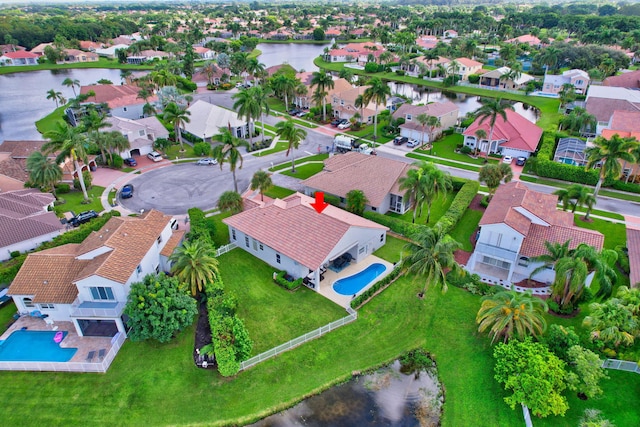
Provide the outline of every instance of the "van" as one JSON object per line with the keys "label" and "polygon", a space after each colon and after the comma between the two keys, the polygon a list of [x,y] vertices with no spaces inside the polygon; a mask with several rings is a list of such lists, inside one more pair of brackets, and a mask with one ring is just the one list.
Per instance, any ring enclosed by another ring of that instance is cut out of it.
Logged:
{"label": "van", "polygon": [[162,157],[161,154],[155,151],[153,151],[146,155],[151,160],[155,162],[159,162],[162,161]]}

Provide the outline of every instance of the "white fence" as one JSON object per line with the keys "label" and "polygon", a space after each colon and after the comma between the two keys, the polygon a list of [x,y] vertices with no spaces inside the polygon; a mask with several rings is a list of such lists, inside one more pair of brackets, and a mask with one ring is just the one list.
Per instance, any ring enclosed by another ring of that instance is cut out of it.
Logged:
{"label": "white fence", "polygon": [[219,247],[216,251],[216,252],[215,256],[218,257],[223,254],[228,252],[233,249],[237,247],[238,246],[234,243],[229,243],[229,244]]}
{"label": "white fence", "polygon": [[253,357],[240,363],[240,370],[244,370],[253,366],[261,362],[276,356],[281,353],[285,352],[309,341],[317,338],[329,332],[354,321],[357,319],[357,312],[351,308],[347,308],[348,316],[347,316],[294,339]]}
{"label": "white fence", "polygon": [[98,362],[7,362],[0,362],[0,370],[15,371],[43,371],[66,372],[86,372],[105,373],[115,358],[118,352],[127,337],[123,333],[118,333],[111,339],[111,347],[102,360]]}
{"label": "white fence", "polygon": [[630,372],[634,372],[640,374],[640,366],[637,362],[626,361],[614,359],[607,359],[603,361],[602,367],[608,369],[621,370]]}

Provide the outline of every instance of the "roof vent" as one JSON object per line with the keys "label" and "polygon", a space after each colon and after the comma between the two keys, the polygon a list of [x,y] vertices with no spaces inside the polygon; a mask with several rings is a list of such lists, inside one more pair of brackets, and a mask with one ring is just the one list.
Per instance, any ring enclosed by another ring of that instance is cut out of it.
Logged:
{"label": "roof vent", "polygon": [[48,284],[48,280],[44,280],[43,283],[43,284],[47,285]]}

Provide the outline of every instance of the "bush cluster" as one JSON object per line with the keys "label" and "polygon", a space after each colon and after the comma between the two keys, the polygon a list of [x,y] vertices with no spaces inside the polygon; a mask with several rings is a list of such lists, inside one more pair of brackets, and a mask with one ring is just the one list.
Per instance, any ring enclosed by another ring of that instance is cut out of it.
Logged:
{"label": "bush cluster", "polygon": [[384,288],[391,283],[401,274],[402,270],[402,266],[399,262],[390,273],[382,279],[378,281],[365,291],[352,300],[350,304],[353,309],[358,308],[362,305],[378,291]]}
{"label": "bush cluster", "polygon": [[71,189],[69,184],[63,183],[59,183],[55,185],[55,187],[57,194],[65,194],[69,193]]}
{"label": "bush cluster", "polygon": [[490,285],[481,281],[480,276],[476,274],[470,274],[464,270],[452,271],[447,272],[446,279],[447,284],[464,289],[475,295],[481,295],[481,296],[494,294],[502,290],[500,287]]}
{"label": "bush cluster", "polygon": [[213,245],[215,234],[215,225],[214,220],[206,217],[203,210],[196,208],[190,208],[188,212],[190,224],[189,240],[203,240],[208,244]]}
{"label": "bush cluster", "polygon": [[479,188],[479,183],[476,181],[467,181],[459,190],[446,213],[437,221],[435,227],[441,227],[445,233],[449,233],[458,223],[468,208],[473,199],[477,193]]}
{"label": "bush cluster", "polygon": [[264,142],[262,140],[254,142],[253,146],[251,146],[247,148],[247,152],[252,152],[263,149],[268,148],[271,144],[272,139],[270,138],[265,138]]}
{"label": "bush cluster", "polygon": [[221,281],[206,286],[208,318],[210,325],[215,358],[220,374],[226,377],[235,375],[240,369],[240,362],[249,358],[253,345],[243,321],[236,315],[237,301],[235,297],[225,292]]}
{"label": "bush cluster", "polygon": [[615,180],[611,185],[614,189],[622,191],[630,192],[635,193],[640,193],[640,186],[639,184],[631,183],[626,183],[622,181],[618,180]]}
{"label": "bush cluster", "polygon": [[478,84],[480,80],[480,75],[476,74],[472,74],[468,76],[468,79],[469,83],[474,84]]}
{"label": "bush cluster", "polygon": [[[616,264],[624,273],[629,274],[630,272],[630,267],[628,253],[628,248],[622,245],[617,245],[614,249],[618,255]],[[630,284],[633,285],[635,284]]]}
{"label": "bush cluster", "polygon": [[365,218],[373,221],[380,224],[388,227],[394,232],[401,235],[408,236],[415,234],[421,225],[414,224],[397,218],[393,218],[389,216],[375,212],[365,211],[363,215]]}
{"label": "bush cluster", "polygon": [[301,286],[304,278],[299,278],[295,280],[291,281],[287,280],[285,277],[288,273],[285,271],[279,271],[274,278],[274,282],[280,286],[288,290],[295,290]]}
{"label": "bush cluster", "polygon": [[186,78],[181,76],[176,76],[177,78],[177,83],[176,88],[181,89],[191,92],[193,92],[197,90],[197,84]]}
{"label": "bush cluster", "polygon": [[211,152],[211,146],[209,143],[203,142],[198,142],[193,145],[193,150],[196,156],[208,156]]}

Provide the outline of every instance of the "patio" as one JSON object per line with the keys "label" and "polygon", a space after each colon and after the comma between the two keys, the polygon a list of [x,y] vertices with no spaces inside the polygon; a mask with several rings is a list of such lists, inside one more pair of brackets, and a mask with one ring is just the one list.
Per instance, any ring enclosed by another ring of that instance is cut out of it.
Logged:
{"label": "patio", "polygon": [[[321,281],[318,292],[328,299],[344,308],[350,307],[350,303],[354,296],[342,295],[334,291],[333,284],[336,280],[353,275],[363,270],[372,264],[377,263],[383,264],[387,269],[370,284],[373,284],[391,272],[393,268],[393,264],[374,255],[370,255],[362,261],[358,263],[351,262],[348,266],[344,268],[338,273],[329,269],[323,274],[325,279]],[[369,287],[369,285],[359,291],[358,294]]]}

